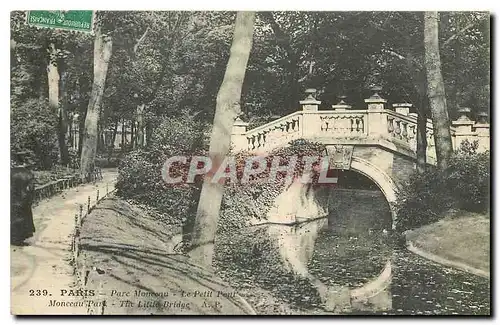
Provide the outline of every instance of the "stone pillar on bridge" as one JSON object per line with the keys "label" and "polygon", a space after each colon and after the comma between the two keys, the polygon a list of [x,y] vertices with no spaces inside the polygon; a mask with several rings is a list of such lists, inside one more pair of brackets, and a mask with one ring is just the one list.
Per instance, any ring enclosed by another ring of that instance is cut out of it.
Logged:
{"label": "stone pillar on bridge", "polygon": [[368,136],[374,138],[385,137],[388,133],[388,127],[387,118],[385,112],[385,105],[388,100],[384,99],[377,93],[383,89],[380,87],[373,87],[374,94],[369,98],[364,100],[368,107],[368,118],[367,128]]}
{"label": "stone pillar on bridge", "polygon": [[411,117],[415,118],[416,120],[418,117],[418,113],[412,112],[413,113],[409,113],[408,116]]}
{"label": "stone pillar on bridge", "polygon": [[348,110],[352,108],[352,106],[347,104],[345,100],[348,97],[343,95],[338,97],[339,98],[339,102],[335,105],[332,105],[332,109],[336,111],[344,111]]}
{"label": "stone pillar on bridge", "polygon": [[235,150],[243,150],[247,149],[248,144],[246,136],[247,129],[248,123],[244,122],[241,118],[237,117],[233,125],[231,137],[231,143]]}
{"label": "stone pillar on bridge", "polygon": [[407,115],[407,117],[410,113],[410,109],[413,105],[410,103],[397,103],[392,105],[397,114],[398,113],[399,113],[403,115]]}
{"label": "stone pillar on bridge", "polygon": [[309,138],[315,135],[317,131],[321,129],[321,120],[318,114],[314,114],[319,110],[319,105],[322,103],[315,98],[316,89],[306,89],[305,93],[307,94],[307,97],[303,100],[299,102],[302,107],[303,114],[302,119],[302,126],[300,126],[302,133],[302,137]]}
{"label": "stone pillar on bridge", "polygon": [[473,127],[474,127],[475,130],[477,134],[479,147],[478,150],[480,151],[484,151],[489,150],[490,146],[490,125],[487,120],[488,114],[485,112],[481,112],[477,114],[477,120]]}
{"label": "stone pillar on bridge", "polygon": [[455,145],[455,149],[458,149],[463,141],[468,140],[472,143],[476,138],[476,134],[473,130],[473,126],[475,122],[469,118],[469,114],[472,110],[469,108],[460,108],[459,111],[460,117],[456,121],[452,121],[452,125],[455,129],[455,139],[454,143]]}

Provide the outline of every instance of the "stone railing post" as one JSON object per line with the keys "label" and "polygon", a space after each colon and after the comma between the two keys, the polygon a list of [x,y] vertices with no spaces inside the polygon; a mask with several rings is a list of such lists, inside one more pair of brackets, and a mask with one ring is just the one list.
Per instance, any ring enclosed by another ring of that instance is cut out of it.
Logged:
{"label": "stone railing post", "polygon": [[485,112],[481,112],[477,114],[477,120],[473,127],[475,130],[477,135],[479,147],[477,151],[482,152],[490,150],[490,125],[487,119],[489,115]]}
{"label": "stone railing post", "polygon": [[408,116],[410,113],[410,109],[413,105],[410,103],[397,103],[392,105],[396,113],[397,113]]}
{"label": "stone railing post", "polygon": [[248,146],[246,135],[248,123],[244,122],[241,118],[237,117],[233,125],[231,137],[231,143],[234,148],[235,151],[243,150],[247,149],[247,144]]}
{"label": "stone railing post", "polygon": [[459,148],[462,142],[466,140],[466,139],[472,142],[477,139],[477,134],[473,130],[474,121],[471,120],[468,115],[472,110],[469,108],[459,108],[460,117],[456,121],[452,121],[452,125],[455,130],[455,140],[454,142],[455,146],[455,150]]}
{"label": "stone railing post", "polygon": [[383,89],[380,87],[373,87],[374,94],[369,98],[364,100],[368,107],[368,119],[367,128],[368,136],[375,138],[386,137],[388,134],[388,128],[387,117],[385,111],[385,105],[388,100],[384,99],[377,93]]}
{"label": "stone railing post", "polygon": [[350,109],[353,107],[345,102],[346,96],[339,96],[339,101],[336,105],[332,105],[332,109],[336,111],[345,111]]}
{"label": "stone railing post", "polygon": [[311,138],[320,131],[321,127],[321,121],[319,115],[315,113],[319,110],[319,106],[321,103],[321,101],[316,100],[315,96],[316,92],[316,89],[308,89],[304,92],[308,95],[305,99],[299,102],[302,108],[303,113],[302,126],[301,126],[303,138]]}

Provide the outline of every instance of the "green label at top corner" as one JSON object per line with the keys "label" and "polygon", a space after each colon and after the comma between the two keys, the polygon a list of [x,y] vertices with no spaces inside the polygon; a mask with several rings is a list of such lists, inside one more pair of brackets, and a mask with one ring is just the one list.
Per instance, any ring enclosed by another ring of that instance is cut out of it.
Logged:
{"label": "green label at top corner", "polygon": [[27,16],[27,23],[32,26],[41,27],[87,32],[92,32],[93,26],[93,11],[89,10],[71,10],[69,11],[28,11]]}

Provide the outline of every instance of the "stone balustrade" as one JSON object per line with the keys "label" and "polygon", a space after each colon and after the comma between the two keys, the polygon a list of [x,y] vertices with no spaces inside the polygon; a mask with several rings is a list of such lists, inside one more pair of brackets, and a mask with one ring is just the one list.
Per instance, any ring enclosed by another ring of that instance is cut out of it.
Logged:
{"label": "stone balustrade", "polygon": [[[252,151],[267,151],[287,144],[293,140],[302,138],[327,143],[342,143],[347,141],[351,144],[372,142],[381,139],[394,143],[398,148],[402,147],[407,151],[416,152],[417,142],[417,113],[410,112],[413,104],[407,103],[401,103],[393,104],[391,109],[386,107],[387,101],[377,93],[381,89],[374,89],[376,93],[364,101],[367,105],[367,109],[354,109],[345,102],[345,96],[341,96],[339,102],[331,106],[332,110],[319,110],[320,101],[315,99],[315,89],[308,89],[306,98],[300,102],[301,110],[251,130],[247,130],[248,124],[238,118],[235,122],[232,134],[232,144],[235,151],[247,150]],[[484,151],[489,150],[490,146],[489,124],[486,120],[487,114],[478,114],[478,120],[474,121],[469,117],[470,109],[466,108],[460,110],[461,115],[456,121],[452,121],[451,130],[453,146],[456,150],[465,139],[471,142],[478,141],[478,151]],[[436,158],[433,126],[432,121],[428,118],[426,135],[427,141],[427,154],[429,163],[435,163]]]}
{"label": "stone balustrade", "polygon": [[[291,141],[302,137],[302,116],[301,112],[297,112],[251,130],[245,133],[240,133],[235,138],[234,132],[241,132],[241,129],[233,130],[233,146],[238,150],[265,150],[275,148],[286,144]],[[238,127],[242,127],[239,121]]]}

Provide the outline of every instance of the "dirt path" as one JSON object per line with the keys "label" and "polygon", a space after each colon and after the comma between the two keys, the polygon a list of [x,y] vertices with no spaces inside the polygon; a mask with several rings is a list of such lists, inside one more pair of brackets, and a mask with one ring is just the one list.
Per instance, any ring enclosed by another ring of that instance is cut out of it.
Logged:
{"label": "dirt path", "polygon": [[[78,213],[80,203],[86,210],[88,197],[90,196],[92,205],[96,202],[98,189],[101,197],[105,195],[107,189],[110,193],[114,188],[117,172],[113,170],[103,170],[103,180],[94,184],[83,185],[67,190],[62,193],[47,200],[40,202],[33,210],[36,231],[35,236],[26,241],[31,245],[20,247],[11,245],[11,313],[16,315],[51,314],[68,314],[81,313],[76,307],[54,308],[49,305],[51,300],[61,298],[63,289],[69,294],[74,282],[73,269],[70,264],[71,250],[71,236],[74,230],[74,216]],[[66,302],[77,297],[65,296]]]}
{"label": "dirt path", "polygon": [[195,264],[185,255],[176,252],[173,248],[181,239],[181,235],[176,235],[180,229],[176,224],[169,223],[167,219],[161,221],[158,215],[153,215],[139,206],[125,201],[118,197],[112,196],[99,204],[85,220],[81,228],[80,245],[81,249],[78,261],[79,270],[88,276],[83,278],[83,289],[97,293],[84,299],[89,305],[89,314],[101,315],[252,315],[256,312],[238,293],[211,270]]}

